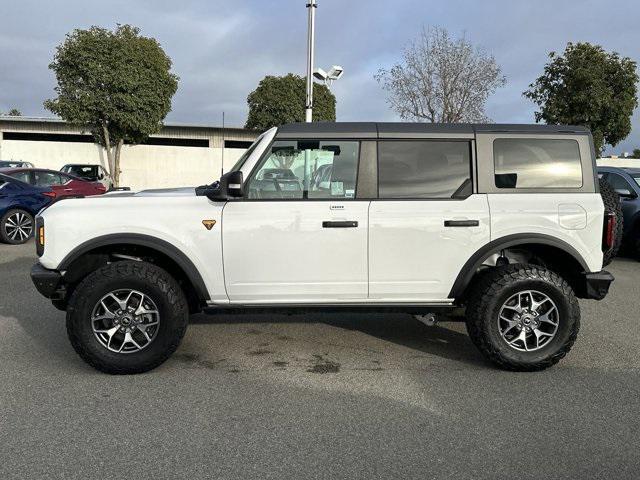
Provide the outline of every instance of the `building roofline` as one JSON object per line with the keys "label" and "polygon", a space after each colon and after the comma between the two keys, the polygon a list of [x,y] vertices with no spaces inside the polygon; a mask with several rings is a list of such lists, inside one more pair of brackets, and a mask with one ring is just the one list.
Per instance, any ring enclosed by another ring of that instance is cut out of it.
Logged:
{"label": "building roofline", "polygon": [[[0,122],[31,123],[45,123],[68,124],[68,122],[56,117],[17,116],[0,115]],[[179,128],[202,129],[209,129],[222,130],[224,127],[211,125],[174,122],[165,122],[162,127],[169,128]],[[241,127],[229,127],[225,126],[223,130],[234,131],[254,131]]]}

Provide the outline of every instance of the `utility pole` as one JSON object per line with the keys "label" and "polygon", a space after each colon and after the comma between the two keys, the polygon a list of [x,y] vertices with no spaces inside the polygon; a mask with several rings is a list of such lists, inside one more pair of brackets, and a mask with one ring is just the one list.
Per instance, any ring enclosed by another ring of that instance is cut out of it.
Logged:
{"label": "utility pole", "polygon": [[314,59],[315,27],[315,11],[317,7],[316,0],[309,0],[306,6],[308,10],[308,31],[307,54],[307,66],[306,89],[306,100],[305,119],[307,123],[312,122],[313,98],[313,81]]}

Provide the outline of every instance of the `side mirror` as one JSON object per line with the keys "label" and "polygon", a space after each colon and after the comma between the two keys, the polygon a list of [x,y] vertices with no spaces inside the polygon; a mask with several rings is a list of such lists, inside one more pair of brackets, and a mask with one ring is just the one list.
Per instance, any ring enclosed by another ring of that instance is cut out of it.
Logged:
{"label": "side mirror", "polygon": [[235,171],[224,174],[220,179],[220,180],[210,185],[196,187],[196,195],[201,196],[205,196],[213,201],[225,201],[234,198],[238,198],[244,196],[243,181],[243,173],[240,171]]}
{"label": "side mirror", "polygon": [[632,199],[637,198],[637,195],[633,192],[627,189],[615,189],[615,192],[622,198],[628,199]]}

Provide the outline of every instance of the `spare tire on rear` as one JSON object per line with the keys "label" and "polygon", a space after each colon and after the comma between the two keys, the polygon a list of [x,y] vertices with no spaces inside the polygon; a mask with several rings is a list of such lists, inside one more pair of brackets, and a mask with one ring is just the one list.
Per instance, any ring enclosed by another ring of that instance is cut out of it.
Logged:
{"label": "spare tire on rear", "polygon": [[609,265],[613,259],[617,255],[621,245],[623,232],[623,218],[619,196],[611,186],[605,179],[601,178],[599,181],[600,191],[605,209],[605,214],[612,213],[616,218],[614,233],[613,243],[611,248],[604,252],[603,261],[603,266]]}

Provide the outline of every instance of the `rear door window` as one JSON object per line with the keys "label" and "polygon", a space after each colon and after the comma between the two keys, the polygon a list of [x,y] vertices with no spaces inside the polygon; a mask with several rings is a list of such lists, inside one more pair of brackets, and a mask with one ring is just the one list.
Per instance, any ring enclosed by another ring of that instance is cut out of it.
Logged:
{"label": "rear door window", "polygon": [[512,188],[579,188],[583,185],[581,160],[578,142],[572,139],[542,139],[500,138],[493,141],[495,177],[495,184],[497,188],[505,189]]}
{"label": "rear door window", "polygon": [[379,198],[390,199],[415,198],[452,198],[468,196],[472,192],[471,175],[471,153],[470,142],[463,141],[402,140],[404,141],[382,141],[378,142],[379,180]]}
{"label": "rear door window", "polygon": [[37,171],[34,172],[35,184],[39,186],[46,186],[61,185],[62,183],[61,175],[51,172],[41,172]]}
{"label": "rear door window", "polygon": [[16,179],[25,183],[31,183],[30,172],[26,171],[18,171],[20,172],[15,172],[10,174],[11,177]]}

